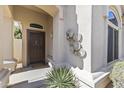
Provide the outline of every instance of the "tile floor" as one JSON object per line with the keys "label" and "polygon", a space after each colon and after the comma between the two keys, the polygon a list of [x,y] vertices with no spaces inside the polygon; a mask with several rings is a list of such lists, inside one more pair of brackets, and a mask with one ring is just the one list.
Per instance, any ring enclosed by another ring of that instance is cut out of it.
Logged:
{"label": "tile floor", "polygon": [[31,88],[35,87],[34,88],[39,87],[43,87],[47,86],[43,83],[45,83],[45,80],[44,79],[46,78],[46,74],[49,70],[50,71],[51,68],[47,65],[37,64],[33,65],[31,65],[25,68],[20,68],[18,69],[10,75],[10,79],[9,86],[7,87],[15,88],[13,87],[21,88],[25,87],[26,88],[30,87],[28,88],[32,87]]}

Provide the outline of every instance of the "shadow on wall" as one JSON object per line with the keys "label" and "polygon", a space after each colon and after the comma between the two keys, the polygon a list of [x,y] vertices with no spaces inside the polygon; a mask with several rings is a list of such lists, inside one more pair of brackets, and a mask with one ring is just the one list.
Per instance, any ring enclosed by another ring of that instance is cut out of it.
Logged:
{"label": "shadow on wall", "polygon": [[72,61],[70,65],[69,63],[70,67],[75,67],[73,68],[80,67],[78,68],[83,69],[84,65],[83,67],[84,64],[82,63],[85,61],[82,61],[86,58],[87,54],[85,50],[83,49],[83,45],[82,44],[83,38],[82,34],[78,34],[73,32],[70,30],[69,29],[66,33],[66,38],[69,42],[69,46],[71,53],[71,59],[73,62]]}

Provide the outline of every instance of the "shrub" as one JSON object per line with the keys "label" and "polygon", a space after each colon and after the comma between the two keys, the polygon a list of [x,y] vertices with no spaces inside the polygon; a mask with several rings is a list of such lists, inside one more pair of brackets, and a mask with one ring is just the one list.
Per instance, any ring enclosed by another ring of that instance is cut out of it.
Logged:
{"label": "shrub", "polygon": [[76,84],[76,80],[75,76],[71,70],[65,67],[60,67],[62,68],[52,68],[54,69],[47,73],[47,75],[48,87],[53,88],[73,88],[77,87]]}
{"label": "shrub", "polygon": [[124,61],[120,61],[116,62],[113,66],[113,68],[111,72],[109,77],[112,81],[114,87],[117,88],[124,88]]}

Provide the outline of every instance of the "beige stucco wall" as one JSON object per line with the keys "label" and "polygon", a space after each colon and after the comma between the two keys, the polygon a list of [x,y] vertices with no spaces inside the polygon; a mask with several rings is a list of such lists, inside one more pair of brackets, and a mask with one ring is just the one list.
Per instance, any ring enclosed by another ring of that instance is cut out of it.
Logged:
{"label": "beige stucco wall", "polygon": [[47,22],[47,57],[53,57],[53,19],[50,17],[48,17]]}
{"label": "beige stucco wall", "polygon": [[3,27],[2,29],[3,19],[3,12],[2,14],[3,10],[1,5],[0,8],[1,6],[0,11],[0,21],[1,19],[0,23],[1,27],[0,25],[0,34],[1,32],[0,37],[0,64],[2,64],[2,45],[1,47],[2,41],[2,32],[1,34]]}
{"label": "beige stucco wall", "polygon": [[18,62],[22,62],[22,39],[14,39],[13,37],[13,58],[17,60]]}
{"label": "beige stucco wall", "polygon": [[37,5],[35,6],[43,10],[53,17],[55,17],[58,12],[59,12],[59,8],[57,6],[53,5]]}
{"label": "beige stucco wall", "polygon": [[9,10],[8,6],[0,6],[0,21],[1,19],[0,23],[1,27],[0,25],[0,46],[1,44],[0,49],[0,62],[1,64],[3,60],[8,59],[12,59],[12,18],[10,13]]}
{"label": "beige stucco wall", "polygon": [[52,50],[52,44],[53,43],[49,42],[53,40],[49,39],[49,31],[52,31],[52,26],[51,28],[52,24],[52,23],[53,22],[48,20],[52,18],[50,17],[49,16],[44,14],[40,14],[36,12],[26,8],[18,6],[14,6],[14,20],[19,21],[22,23],[23,33],[22,48],[22,59],[23,57],[22,61],[24,62],[24,66],[28,65],[27,64],[27,36],[26,29],[32,29],[30,28],[29,27],[30,23],[36,23],[44,26],[45,29],[41,31],[47,32],[46,33],[46,58],[47,56],[47,55],[51,55],[53,53],[49,52]]}
{"label": "beige stucco wall", "polygon": [[3,25],[4,23],[3,27],[4,29],[2,35],[3,33],[3,40],[2,38],[3,42],[2,44],[3,46],[3,58],[4,60],[8,59],[12,59],[12,19],[10,19],[6,17],[4,20]]}

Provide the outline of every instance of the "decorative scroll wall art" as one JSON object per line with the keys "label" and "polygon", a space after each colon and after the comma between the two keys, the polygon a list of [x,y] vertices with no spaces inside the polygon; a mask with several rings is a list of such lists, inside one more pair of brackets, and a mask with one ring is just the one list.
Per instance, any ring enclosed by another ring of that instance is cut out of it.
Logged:
{"label": "decorative scroll wall art", "polygon": [[85,56],[86,52],[83,48],[82,44],[83,38],[82,34],[77,34],[69,30],[69,31],[66,32],[66,37],[69,42],[70,49],[74,55],[79,56],[81,58]]}

